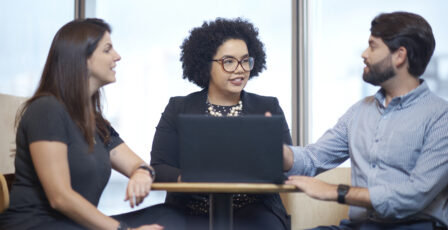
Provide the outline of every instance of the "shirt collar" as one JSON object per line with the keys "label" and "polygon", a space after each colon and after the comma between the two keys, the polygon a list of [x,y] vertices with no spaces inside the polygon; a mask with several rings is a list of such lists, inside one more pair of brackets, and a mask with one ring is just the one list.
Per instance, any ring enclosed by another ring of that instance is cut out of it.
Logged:
{"label": "shirt collar", "polygon": [[[404,95],[397,97],[393,98],[391,102],[390,101],[389,106],[399,106],[400,109],[402,109],[410,106],[423,97],[429,93],[429,88],[426,82],[422,79],[420,79],[420,84],[419,86],[408,93]],[[383,107],[384,107],[385,95],[384,89],[381,88],[378,92],[374,95],[378,103]]]}

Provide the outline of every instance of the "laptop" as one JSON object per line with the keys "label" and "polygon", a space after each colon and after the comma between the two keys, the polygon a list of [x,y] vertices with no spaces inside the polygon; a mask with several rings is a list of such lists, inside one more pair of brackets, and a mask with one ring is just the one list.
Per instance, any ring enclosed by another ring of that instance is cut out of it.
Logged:
{"label": "laptop", "polygon": [[248,115],[237,117],[215,117],[204,115],[180,115],[178,119],[179,124],[180,144],[180,168],[182,181],[187,182],[229,182],[252,183],[268,183],[283,184],[285,177],[283,173],[282,135],[281,116],[266,117],[261,115]]}

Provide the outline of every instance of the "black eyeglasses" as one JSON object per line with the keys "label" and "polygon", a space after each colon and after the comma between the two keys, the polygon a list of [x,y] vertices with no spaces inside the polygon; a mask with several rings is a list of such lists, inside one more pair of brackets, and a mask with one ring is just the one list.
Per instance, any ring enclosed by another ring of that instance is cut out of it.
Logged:
{"label": "black eyeglasses", "polygon": [[230,73],[234,73],[238,67],[238,65],[242,65],[241,66],[245,72],[248,72],[252,70],[254,66],[254,58],[252,57],[248,57],[244,58],[240,61],[237,59],[233,57],[224,57],[220,59],[214,59],[213,61],[220,62],[224,71]]}

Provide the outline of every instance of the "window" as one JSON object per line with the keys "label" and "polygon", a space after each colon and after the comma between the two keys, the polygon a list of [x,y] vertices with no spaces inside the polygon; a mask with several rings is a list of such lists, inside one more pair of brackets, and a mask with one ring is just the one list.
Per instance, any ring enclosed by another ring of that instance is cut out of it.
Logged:
{"label": "window", "polygon": [[57,30],[63,25],[74,18],[74,4],[73,0],[44,0],[40,1],[28,0],[22,0],[20,1],[3,1],[1,4],[3,11],[0,15],[0,31],[2,31],[0,38],[0,48],[1,52],[0,59],[0,93],[2,93],[19,96],[31,96],[34,92],[38,84],[44,66],[51,42]]}

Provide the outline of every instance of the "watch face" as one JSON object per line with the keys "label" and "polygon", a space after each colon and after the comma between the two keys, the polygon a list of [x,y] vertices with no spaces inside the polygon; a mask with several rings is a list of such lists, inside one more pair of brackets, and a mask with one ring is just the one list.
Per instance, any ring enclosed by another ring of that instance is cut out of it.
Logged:
{"label": "watch face", "polygon": [[347,193],[349,189],[349,186],[347,185],[341,184],[339,185],[338,186],[338,193]]}

